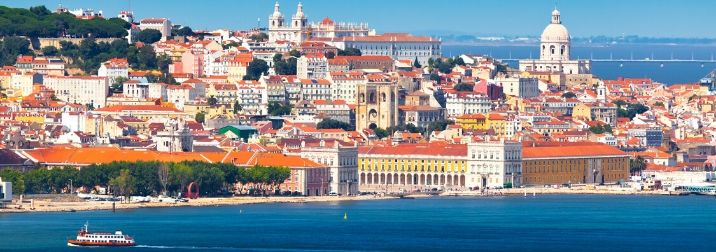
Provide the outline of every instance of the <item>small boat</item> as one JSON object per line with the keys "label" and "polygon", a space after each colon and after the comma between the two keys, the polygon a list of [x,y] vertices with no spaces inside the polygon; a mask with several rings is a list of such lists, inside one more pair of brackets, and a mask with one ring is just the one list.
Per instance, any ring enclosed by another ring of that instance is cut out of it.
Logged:
{"label": "small boat", "polygon": [[136,245],[134,239],[128,235],[124,235],[121,231],[117,231],[114,233],[90,233],[88,229],[88,224],[86,223],[80,230],[77,235],[76,239],[71,239],[67,241],[67,246],[87,246],[94,247],[92,246],[101,247],[128,247]]}

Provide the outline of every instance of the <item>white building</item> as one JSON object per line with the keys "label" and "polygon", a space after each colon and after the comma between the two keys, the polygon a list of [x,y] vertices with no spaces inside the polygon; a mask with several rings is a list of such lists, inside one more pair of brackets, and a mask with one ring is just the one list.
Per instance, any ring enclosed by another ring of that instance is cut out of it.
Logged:
{"label": "white building", "polygon": [[78,131],[85,132],[87,131],[86,127],[87,121],[87,114],[84,112],[68,111],[64,111],[61,115],[61,124],[66,127],[72,132]]}
{"label": "white building", "polygon": [[55,91],[55,96],[59,99],[67,102],[85,105],[91,104],[94,108],[105,107],[106,99],[109,92],[109,83],[107,77],[91,76],[45,76],[43,83],[45,86]]}
{"label": "white building", "polygon": [[12,73],[10,83],[10,87],[14,92],[17,96],[27,96],[31,94],[33,90],[33,85],[37,80],[36,75],[32,73],[29,72],[25,73]]}
{"label": "white building", "polygon": [[455,118],[465,114],[469,114],[486,113],[490,111],[492,107],[492,103],[490,99],[486,95],[478,93],[469,93],[456,92],[452,93],[445,93],[446,101],[446,108],[449,118]]}
{"label": "white building", "polygon": [[325,79],[301,79],[301,94],[302,100],[308,101],[323,100],[330,100],[332,96],[331,93],[331,82]]}
{"label": "white building", "polygon": [[541,36],[540,51],[540,58],[537,60],[519,60],[519,71],[559,72],[566,74],[587,74],[591,73],[591,61],[587,60],[570,60],[571,44],[571,39],[568,31],[561,21],[560,13],[556,8],[552,13],[551,23],[545,28]]}
{"label": "white building", "polygon": [[256,115],[264,115],[268,114],[268,95],[266,85],[260,82],[256,81],[247,80],[238,82],[237,88],[238,100],[243,112],[247,114]]}
{"label": "white building", "polygon": [[330,19],[331,18],[325,17],[321,22],[317,23],[312,23],[309,25],[311,33],[311,37],[316,38],[329,38],[352,37],[366,36],[375,35],[375,29],[370,29],[367,23],[345,23],[343,22],[337,23]]}
{"label": "white building", "polygon": [[129,66],[128,62],[126,58],[114,58],[102,63],[98,71],[97,76],[108,77],[110,84],[113,84],[120,78],[128,79],[128,74]]}
{"label": "white building", "polygon": [[10,182],[3,181],[1,177],[0,179],[0,201],[3,202],[11,202],[13,198],[12,189],[12,183]]}
{"label": "white building", "polygon": [[304,41],[308,36],[308,31],[306,28],[308,25],[307,17],[303,12],[302,4],[299,2],[296,13],[292,18],[290,24],[285,23],[284,17],[280,10],[279,3],[275,2],[274,11],[268,18],[268,30],[269,42],[283,41],[287,41],[298,44]]}
{"label": "white building", "polygon": [[305,141],[301,142],[300,156],[324,165],[330,167],[330,174],[331,178],[329,184],[330,192],[336,193],[340,195],[356,195],[358,192],[358,169],[357,165],[358,149],[356,145],[345,145],[336,140],[327,140],[333,142],[333,144],[326,144],[326,140],[321,140],[318,145],[313,144],[307,145]]}
{"label": "white building", "polygon": [[427,65],[429,59],[436,59],[441,57],[441,41],[428,36],[415,36],[405,33],[385,33],[381,35],[358,37],[344,37],[338,42],[328,43],[341,49],[351,48],[355,48],[360,50],[364,56],[389,56],[397,60],[408,60],[412,61],[417,58],[420,65]]}
{"label": "white building", "polygon": [[167,37],[171,36],[171,31],[172,25],[170,20],[166,18],[146,18],[141,20],[139,26],[140,30],[152,29],[160,31],[162,35],[162,41],[166,41]]}
{"label": "white building", "polygon": [[365,75],[361,72],[354,71],[356,72],[333,72],[328,74],[327,78],[331,83],[331,100],[343,100],[350,104],[356,104],[356,92],[358,84],[366,84],[368,80]]}
{"label": "white building", "polygon": [[306,54],[297,59],[296,68],[297,77],[301,79],[323,79],[327,77],[328,73],[328,61],[326,57],[322,54]]}
{"label": "white building", "polygon": [[503,88],[504,94],[518,97],[523,98],[527,98],[536,97],[540,95],[539,84],[539,80],[536,78],[523,78],[507,77],[505,78],[496,79],[497,83],[498,81]]}
{"label": "white building", "polygon": [[507,141],[503,139],[499,141],[494,141],[476,142],[468,143],[468,173],[466,177],[466,187],[475,189],[496,188],[501,188],[507,184],[511,184],[513,188],[521,185],[521,177],[522,171],[521,166],[522,146],[521,142]]}
{"label": "white building", "polygon": [[123,95],[127,97],[131,97],[145,99],[162,99],[167,97],[166,84],[158,83],[142,83],[136,80],[128,80],[123,83]]}

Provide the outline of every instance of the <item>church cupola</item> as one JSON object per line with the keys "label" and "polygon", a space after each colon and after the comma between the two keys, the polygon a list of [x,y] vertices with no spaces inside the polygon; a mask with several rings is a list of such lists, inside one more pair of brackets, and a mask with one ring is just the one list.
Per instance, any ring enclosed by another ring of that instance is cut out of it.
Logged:
{"label": "church cupola", "polygon": [[561,24],[560,16],[560,12],[555,8],[555,9],[552,13],[552,19],[551,23],[554,24]]}

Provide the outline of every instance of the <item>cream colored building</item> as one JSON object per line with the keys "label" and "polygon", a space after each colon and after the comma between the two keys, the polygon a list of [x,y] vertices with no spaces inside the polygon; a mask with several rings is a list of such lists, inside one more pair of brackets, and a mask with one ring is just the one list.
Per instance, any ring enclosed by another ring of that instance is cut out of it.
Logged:
{"label": "cream colored building", "polygon": [[356,109],[356,130],[360,131],[367,128],[372,129],[378,127],[384,129],[398,124],[398,106],[399,102],[398,97],[398,84],[393,82],[388,78],[370,78],[366,84],[357,84],[358,98]]}

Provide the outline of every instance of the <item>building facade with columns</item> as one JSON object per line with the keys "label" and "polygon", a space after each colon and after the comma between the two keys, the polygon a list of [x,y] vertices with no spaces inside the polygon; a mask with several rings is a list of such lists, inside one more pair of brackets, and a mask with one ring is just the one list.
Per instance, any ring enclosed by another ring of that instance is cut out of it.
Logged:
{"label": "building facade with columns", "polygon": [[562,24],[560,12],[556,9],[552,13],[551,22],[544,30],[541,36],[540,43],[540,58],[536,60],[519,60],[519,71],[559,72],[566,74],[587,74],[591,73],[591,60],[570,60],[571,46],[571,37],[566,27]]}
{"label": "building facade with columns", "polygon": [[466,182],[467,168],[467,145],[461,144],[428,143],[422,144],[376,145],[359,147],[358,161],[359,179],[359,191],[364,192],[379,192],[392,193],[430,190],[434,188],[444,189],[453,188],[464,188]]}
{"label": "building facade with columns", "polygon": [[520,142],[499,140],[495,140],[474,142],[466,144],[448,144],[439,142],[410,144],[382,144],[359,147],[358,162],[360,192],[378,192],[391,193],[421,191],[437,189],[442,190],[478,190],[488,188],[501,188],[507,186],[521,186],[521,155],[522,147]]}

